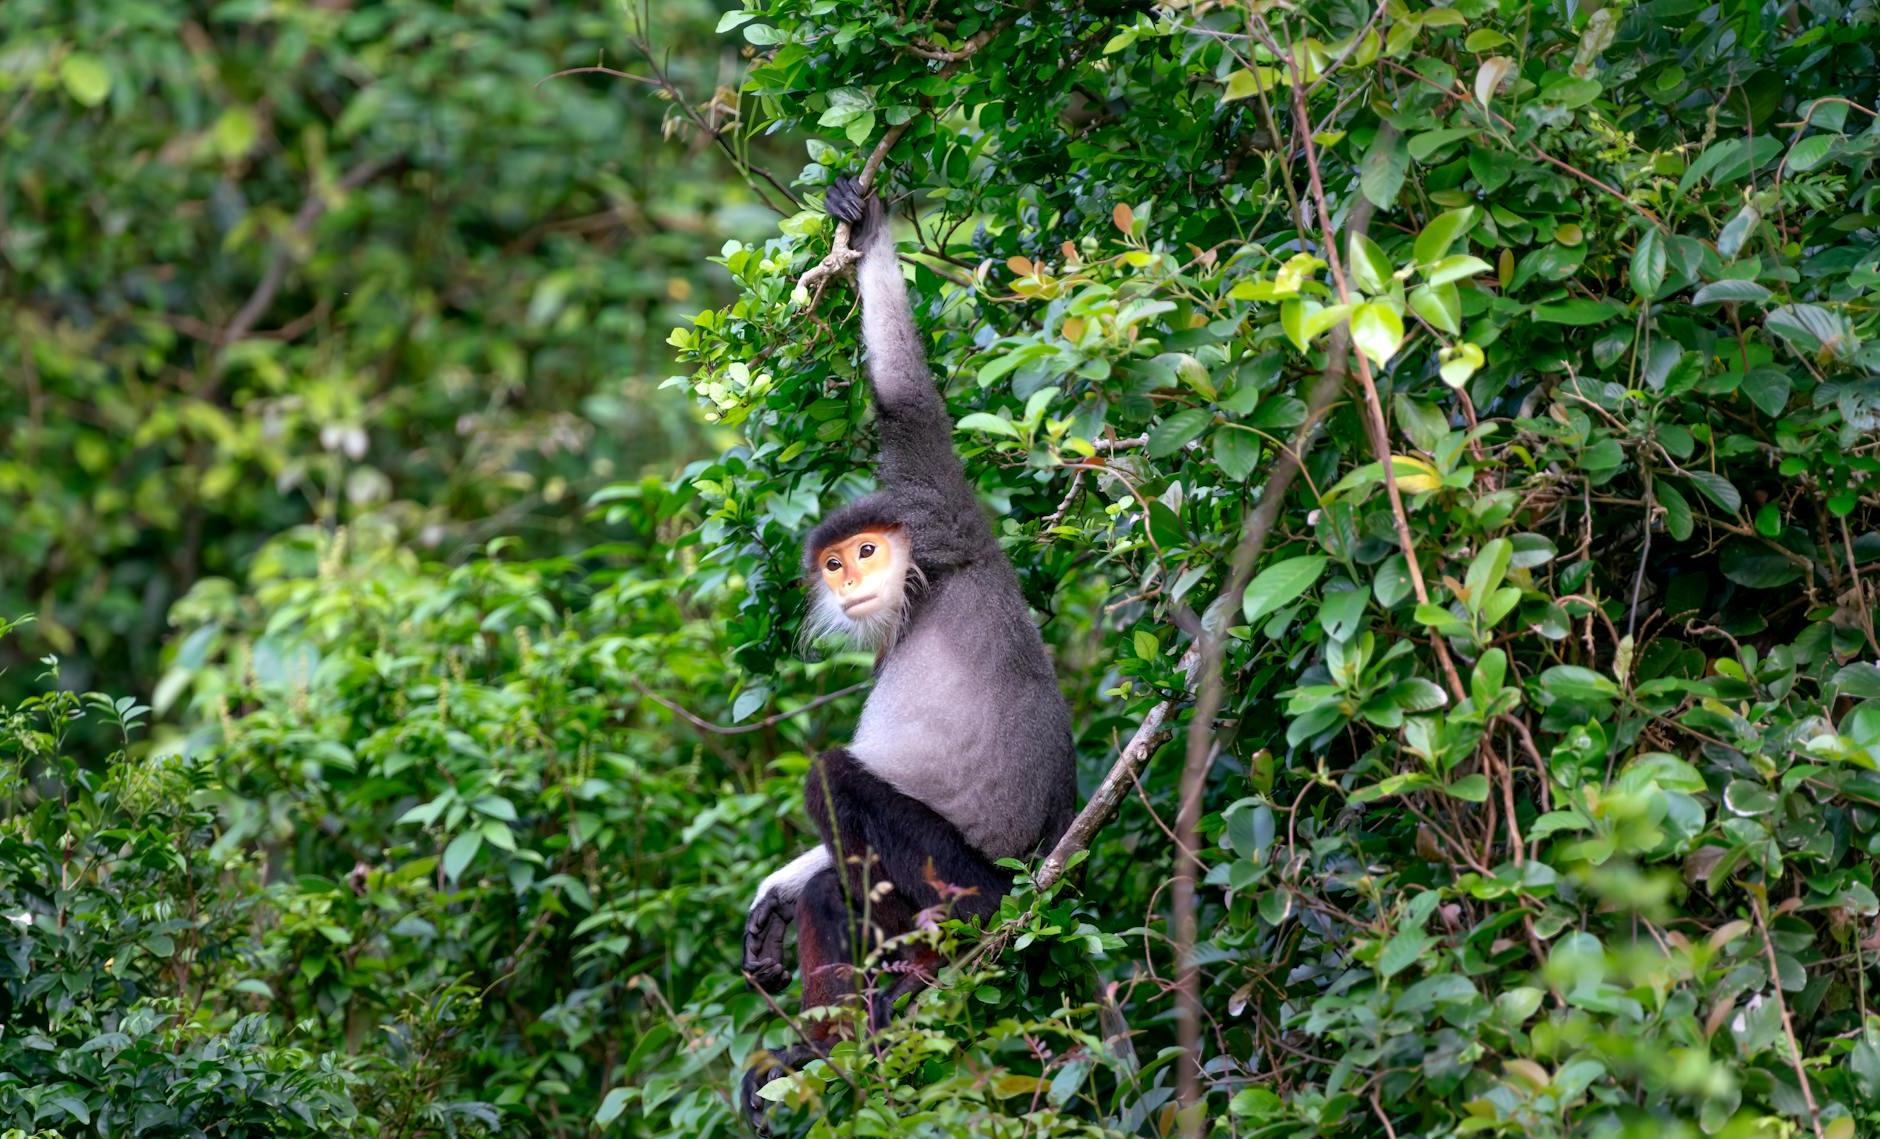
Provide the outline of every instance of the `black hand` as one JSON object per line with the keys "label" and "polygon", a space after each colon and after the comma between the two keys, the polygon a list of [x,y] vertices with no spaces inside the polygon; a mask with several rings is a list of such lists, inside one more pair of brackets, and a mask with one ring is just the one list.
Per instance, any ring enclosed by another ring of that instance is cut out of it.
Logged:
{"label": "black hand", "polygon": [[847,177],[838,179],[825,193],[825,204],[828,214],[851,225],[850,247],[859,247],[863,239],[882,215],[882,206],[873,193],[862,189],[858,180]]}
{"label": "black hand", "polygon": [[789,908],[778,902],[774,891],[765,894],[750,911],[745,932],[743,969],[752,983],[765,992],[776,993],[787,987],[790,981],[790,972],[783,962],[783,936],[790,917]]}

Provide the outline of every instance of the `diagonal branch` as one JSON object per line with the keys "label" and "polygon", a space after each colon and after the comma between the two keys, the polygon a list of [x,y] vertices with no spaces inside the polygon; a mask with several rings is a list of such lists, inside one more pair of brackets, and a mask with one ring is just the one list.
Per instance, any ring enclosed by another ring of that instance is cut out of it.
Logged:
{"label": "diagonal branch", "polygon": [[[333,200],[316,185],[297,211],[286,234],[276,241],[274,254],[250,297],[215,337],[218,346],[201,398],[209,398],[219,384],[230,347],[247,336],[270,306],[284,283],[294,257],[294,247],[309,234],[331,205]],[[386,171],[402,164],[403,157],[384,157],[364,160],[345,172],[331,187],[337,196],[357,189]]]}

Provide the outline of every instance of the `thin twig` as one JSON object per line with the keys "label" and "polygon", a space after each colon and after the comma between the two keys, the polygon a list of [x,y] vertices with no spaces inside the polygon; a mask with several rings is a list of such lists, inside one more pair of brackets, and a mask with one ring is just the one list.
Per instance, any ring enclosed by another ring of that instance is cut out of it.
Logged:
{"label": "thin twig", "polygon": [[718,735],[739,735],[762,730],[860,691],[869,686],[869,681],[859,682],[839,690],[817,697],[794,709],[777,713],[749,724],[724,725],[711,722],[652,690],[637,678],[629,677],[628,682],[645,697],[682,719],[698,730]]}
{"label": "thin twig", "polygon": [[1803,1061],[1803,1054],[1796,1034],[1788,1005],[1783,995],[1778,962],[1768,925],[1763,900],[1752,891],[1749,896],[1769,967],[1771,988],[1791,1053],[1792,1065],[1800,1083],[1802,1095],[1809,1114],[1816,1139],[1824,1139],[1819,1110]]}
{"label": "thin twig", "polygon": [[[316,184],[297,211],[287,231],[292,238],[277,241],[273,255],[260,280],[246,302],[212,340],[220,347],[214,357],[208,378],[198,396],[206,400],[214,394],[226,366],[228,349],[246,337],[270,306],[284,283],[299,241],[308,235],[331,205],[331,198]],[[403,163],[403,157],[382,157],[363,160],[341,175],[331,189],[341,195],[358,188],[385,171]]]}

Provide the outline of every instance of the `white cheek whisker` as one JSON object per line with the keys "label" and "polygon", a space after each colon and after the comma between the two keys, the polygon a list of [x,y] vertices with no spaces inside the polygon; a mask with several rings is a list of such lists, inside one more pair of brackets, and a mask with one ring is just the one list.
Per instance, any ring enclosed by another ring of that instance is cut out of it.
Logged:
{"label": "white cheek whisker", "polygon": [[825,583],[812,583],[810,607],[800,633],[801,649],[806,655],[814,644],[826,638],[844,639],[856,647],[881,652],[892,649],[909,621],[914,600],[927,585],[925,575],[901,547],[890,547],[890,567],[880,572],[886,579],[884,604],[867,616],[855,618],[848,615]]}

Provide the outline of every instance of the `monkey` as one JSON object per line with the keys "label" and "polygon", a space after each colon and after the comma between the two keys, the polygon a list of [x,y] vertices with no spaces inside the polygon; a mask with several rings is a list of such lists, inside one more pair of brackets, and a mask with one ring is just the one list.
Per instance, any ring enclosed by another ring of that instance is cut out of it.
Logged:
{"label": "monkey", "polygon": [[[1072,821],[1078,791],[1069,710],[1019,584],[951,444],[953,423],[931,373],[882,201],[851,179],[840,179],[824,195],[829,214],[850,224],[866,369],[876,411],[878,491],[831,512],[804,541],[811,632],[842,635],[878,654],[873,683],[850,743],[821,752],[806,775],[805,801],[820,842],[763,880],[747,915],[743,970],[764,991],[779,992],[790,983],[782,952],[785,927],[795,921],[804,1010],[838,1004],[856,996],[850,969],[857,950],[911,931],[923,911],[944,904],[954,916],[989,919],[1012,881],[995,861],[1028,856],[1057,841]],[[826,1052],[835,1025],[810,1018],[807,1040],[763,1057],[744,1074],[744,1114],[761,1132],[764,1106],[756,1091],[778,1074]],[[868,1004],[870,1027],[884,1026],[896,1000],[924,982],[925,965],[907,971]]]}

